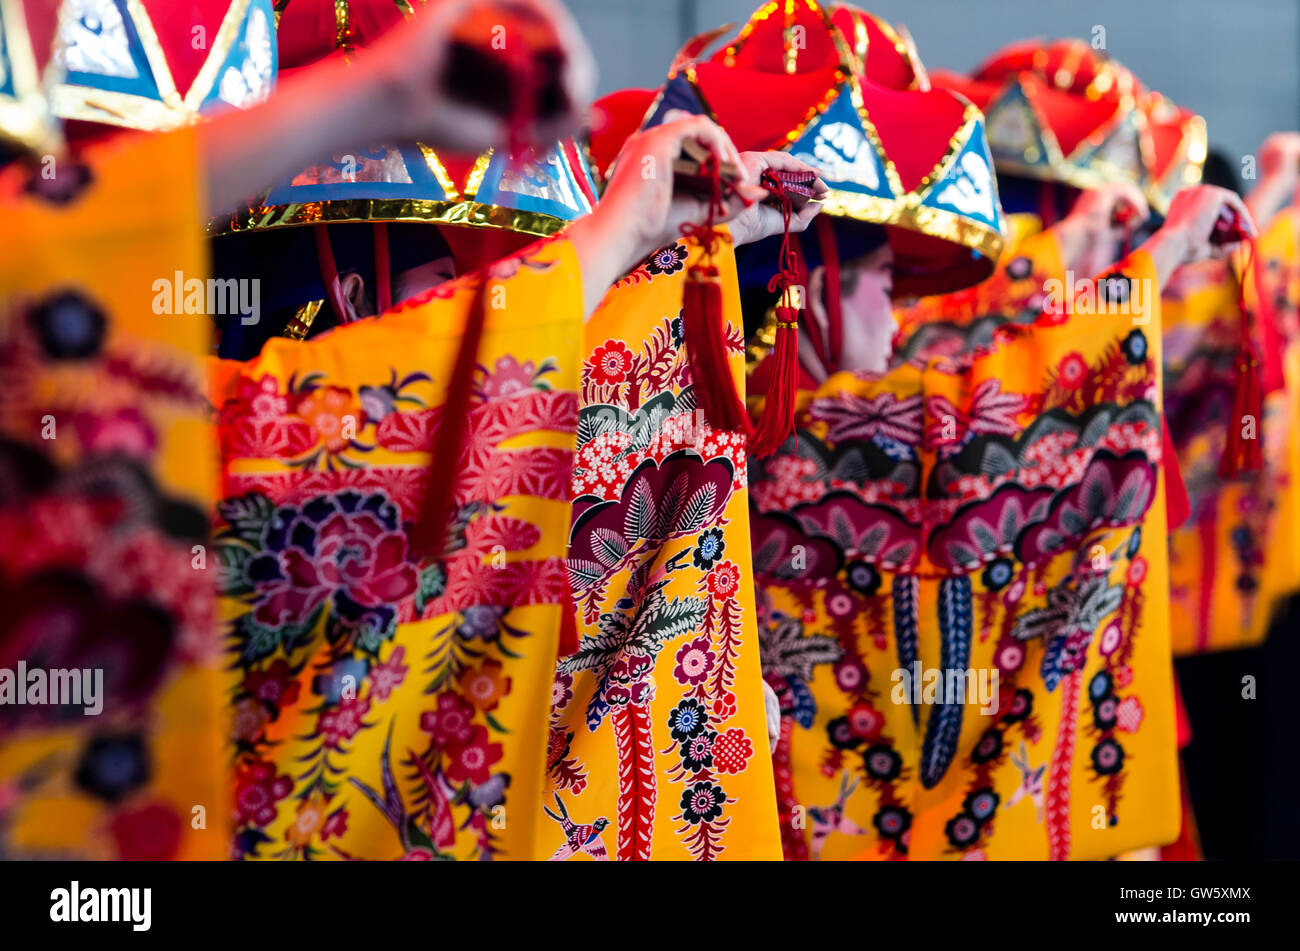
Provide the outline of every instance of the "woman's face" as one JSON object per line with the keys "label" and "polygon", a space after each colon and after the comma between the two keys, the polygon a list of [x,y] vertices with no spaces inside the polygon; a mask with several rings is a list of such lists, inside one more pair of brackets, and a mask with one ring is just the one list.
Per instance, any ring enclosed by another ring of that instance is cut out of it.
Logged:
{"label": "woman's face", "polygon": [[841,264],[841,275],[843,327],[843,348],[840,368],[848,371],[884,373],[888,368],[892,354],[892,341],[897,328],[892,305],[892,249],[887,243],[871,253]]}

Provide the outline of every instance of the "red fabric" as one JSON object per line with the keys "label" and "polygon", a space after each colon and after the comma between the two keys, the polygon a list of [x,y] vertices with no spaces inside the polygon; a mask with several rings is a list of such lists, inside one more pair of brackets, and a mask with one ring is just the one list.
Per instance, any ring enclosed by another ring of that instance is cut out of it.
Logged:
{"label": "red fabric", "polygon": [[590,155],[597,175],[602,179],[606,178],[613,163],[627,138],[639,129],[659,91],[650,89],[628,89],[612,93],[597,100],[591,107]]}
{"label": "red fabric", "polygon": [[965,103],[949,93],[938,91],[898,91],[876,87],[864,89],[869,116],[876,127],[886,153],[895,164],[904,188],[909,191],[915,190],[945,154],[949,142],[962,123],[966,108]]}
{"label": "red fabric", "polygon": [[[805,47],[796,51],[796,67],[799,72],[836,67],[840,62],[840,55],[835,45],[828,16],[815,4],[811,5],[803,0],[794,0],[793,3],[771,5],[777,8],[764,20],[759,22],[751,34],[740,43],[734,54],[735,66],[741,69],[777,74],[785,72],[787,32],[802,27]],[[731,47],[715,53],[714,61],[722,61]]]}
{"label": "red fabric", "polygon": [[1168,527],[1171,532],[1182,525],[1189,517],[1191,509],[1189,496],[1182,476],[1177,454],[1166,419],[1162,416],[1162,467],[1166,481],[1166,506]]}
{"label": "red fabric", "polygon": [[[35,60],[38,71],[41,75],[52,58],[55,37],[57,33],[58,15],[61,0],[21,0],[31,46],[31,53]],[[14,37],[6,37],[11,43]]]}
{"label": "red fabric", "polygon": [[887,88],[896,89],[906,89],[916,80],[916,74],[907,56],[897,48],[893,39],[884,33],[877,18],[873,14],[842,4],[835,7],[832,14],[832,22],[840,32],[847,46],[860,56],[864,52],[859,49],[859,32],[864,30],[866,37],[865,74],[870,80]]}
{"label": "red fabric", "polygon": [[[281,15],[278,31],[279,53],[282,68],[289,69],[318,62],[339,49],[337,20],[334,0],[289,0]],[[391,0],[348,0],[349,30],[347,41],[352,48],[365,48],[403,18],[400,7]],[[415,3],[414,7],[417,11],[421,5]]]}
{"label": "red fabric", "polygon": [[822,101],[836,86],[840,75],[835,67],[804,73],[762,73],[728,68],[716,62],[698,64],[696,76],[705,100],[740,151],[784,148],[788,143],[787,134],[804,122],[811,106]]}
{"label": "red fabric", "polygon": [[[191,0],[185,3],[174,0],[143,0],[143,5],[148,13],[160,44],[164,50],[176,87],[182,96],[188,91],[208,57],[222,22],[230,6],[230,0]],[[197,30],[202,27],[204,42],[199,42]]]}
{"label": "red fabric", "polygon": [[1119,111],[1120,105],[1117,99],[1106,97],[1095,100],[1057,89],[1032,75],[1022,76],[1022,82],[1034,106],[1052,131],[1064,156],[1071,156],[1085,138],[1111,121]]}
{"label": "red fabric", "polygon": [[937,70],[929,74],[933,88],[942,88],[958,93],[971,101],[982,110],[986,109],[1003,87],[1000,83],[981,82],[962,75],[944,70]]}

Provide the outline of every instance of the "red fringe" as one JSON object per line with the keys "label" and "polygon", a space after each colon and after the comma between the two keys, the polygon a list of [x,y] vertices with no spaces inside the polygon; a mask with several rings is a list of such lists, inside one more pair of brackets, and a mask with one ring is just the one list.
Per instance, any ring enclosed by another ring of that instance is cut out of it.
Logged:
{"label": "red fringe", "polygon": [[776,310],[777,324],[774,349],[768,359],[772,361],[764,408],[754,427],[754,432],[749,444],[749,453],[756,457],[767,456],[779,449],[794,430],[795,408],[799,384],[798,339],[798,312],[787,306],[778,306]]}
{"label": "red fringe", "polygon": [[384,314],[392,308],[392,291],[388,223],[378,222],[373,224],[375,264],[377,313]]}
{"label": "red fringe", "polygon": [[711,266],[695,265],[688,272],[682,310],[683,326],[696,399],[710,425],[717,429],[750,434],[752,429],[732,375],[723,332],[723,315],[722,292],[717,269]]}

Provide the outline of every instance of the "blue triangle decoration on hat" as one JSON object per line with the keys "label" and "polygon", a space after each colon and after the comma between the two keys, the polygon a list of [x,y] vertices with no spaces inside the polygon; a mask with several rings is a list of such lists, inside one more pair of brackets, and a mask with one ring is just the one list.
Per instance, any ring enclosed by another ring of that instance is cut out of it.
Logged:
{"label": "blue triangle decoration on hat", "polygon": [[67,67],[64,83],[69,86],[81,86],[161,101],[162,95],[158,82],[153,73],[136,25],[127,8],[126,0],[97,0],[91,5],[82,7],[80,17],[73,18],[67,11],[59,29],[61,38],[66,44],[63,53]]}
{"label": "blue triangle decoration on hat", "polygon": [[998,231],[1002,231],[1002,217],[995,176],[990,160],[983,124],[976,121],[968,138],[942,178],[932,185],[922,202],[923,206],[934,208],[976,221]]}
{"label": "blue triangle decoration on hat", "polygon": [[882,160],[867,133],[853,103],[850,90],[847,86],[820,116],[814,119],[789,149],[791,154],[818,170],[820,176],[832,190],[872,196],[889,200],[896,198]]}

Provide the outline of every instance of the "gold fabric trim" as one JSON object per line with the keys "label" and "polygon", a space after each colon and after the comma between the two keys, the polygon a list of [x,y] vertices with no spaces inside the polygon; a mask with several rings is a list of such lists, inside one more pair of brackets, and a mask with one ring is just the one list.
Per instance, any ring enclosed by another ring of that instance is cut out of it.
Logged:
{"label": "gold fabric trim", "polygon": [[321,223],[377,223],[420,222],[506,230],[542,237],[551,235],[563,229],[569,222],[545,214],[507,209],[498,206],[466,201],[450,202],[419,201],[403,199],[352,199],[323,202],[295,203],[277,206],[259,206],[237,216],[212,220],[207,232],[217,235]]}
{"label": "gold fabric trim", "polygon": [[[239,0],[230,5],[213,41],[210,54],[205,60],[183,101],[184,108],[197,115],[203,100],[218,81],[218,74],[228,53],[234,46],[252,0]],[[220,56],[215,55],[218,51],[222,51]]]}
{"label": "gold fabric trim", "polygon": [[869,223],[904,227],[933,237],[957,243],[977,251],[992,260],[998,260],[1006,240],[1002,233],[984,224],[944,210],[920,205],[918,196],[911,195],[919,204],[908,204],[897,200],[836,190],[829,191],[824,201],[824,213]]}
{"label": "gold fabric trim", "polygon": [[305,302],[290,319],[283,330],[281,336],[295,340],[304,340],[310,331],[312,325],[322,309],[325,302],[324,299]]}

